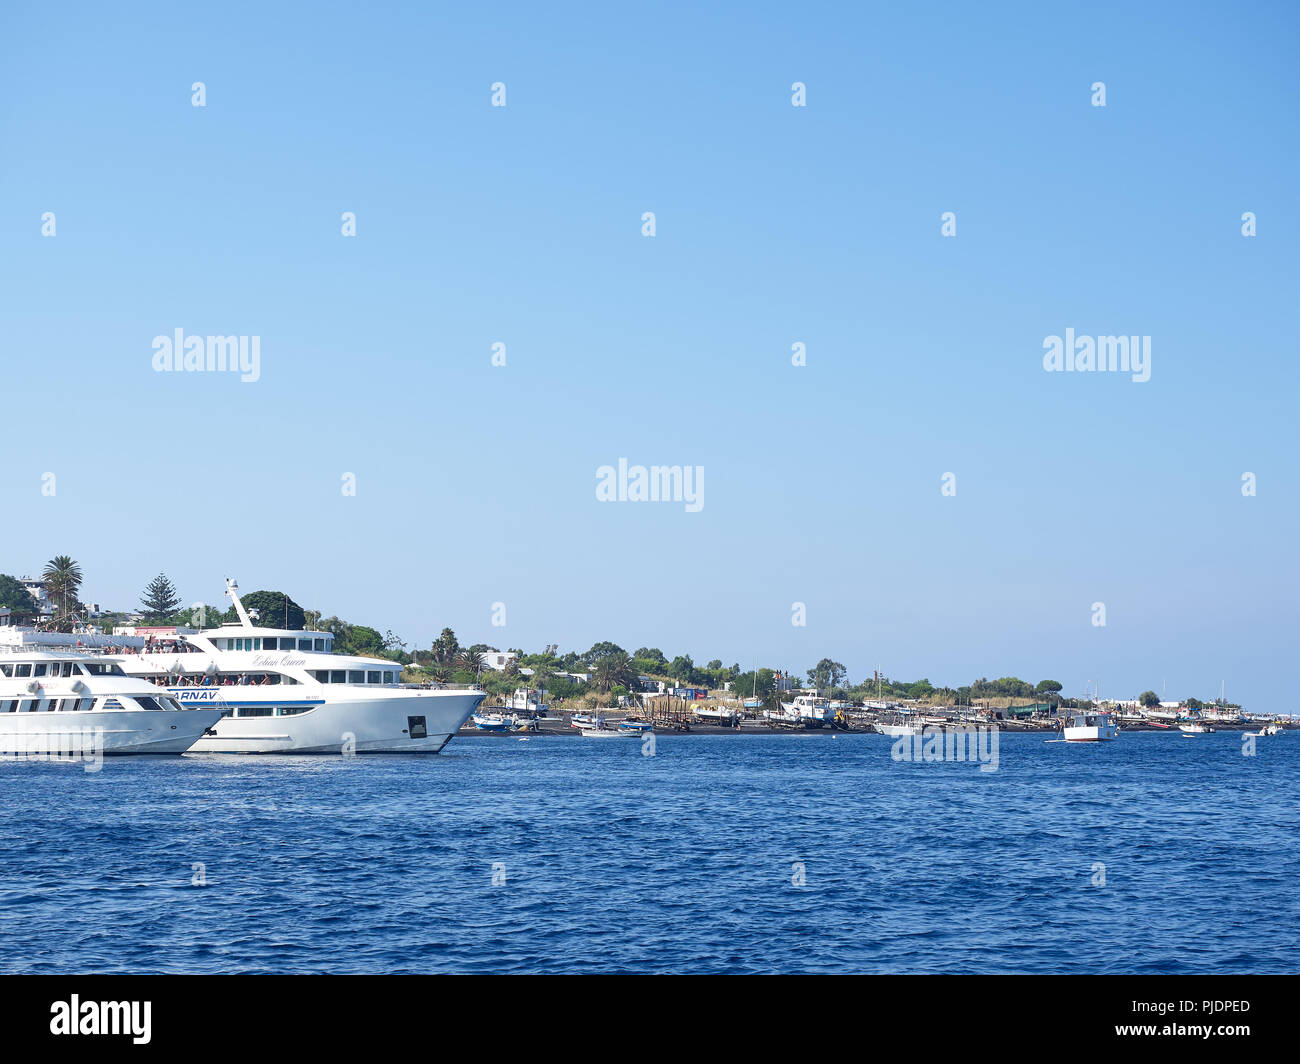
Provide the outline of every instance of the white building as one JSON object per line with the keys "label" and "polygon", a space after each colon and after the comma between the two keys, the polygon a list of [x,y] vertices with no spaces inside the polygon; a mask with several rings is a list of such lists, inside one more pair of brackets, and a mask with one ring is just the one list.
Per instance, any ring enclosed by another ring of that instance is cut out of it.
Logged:
{"label": "white building", "polygon": [[43,616],[52,616],[55,611],[55,605],[48,592],[44,581],[27,576],[23,576],[19,581],[32,596],[38,604],[39,614]]}
{"label": "white building", "polygon": [[510,662],[517,660],[517,653],[508,651],[504,652],[491,650],[482,652],[481,656],[483,666],[497,671],[505,671],[508,667]]}

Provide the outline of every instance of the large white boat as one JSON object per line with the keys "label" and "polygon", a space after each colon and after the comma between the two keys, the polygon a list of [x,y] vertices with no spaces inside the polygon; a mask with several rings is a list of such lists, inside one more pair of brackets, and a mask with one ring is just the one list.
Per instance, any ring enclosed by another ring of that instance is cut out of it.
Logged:
{"label": "large white boat", "polygon": [[204,705],[221,709],[221,719],[193,747],[194,752],[257,753],[439,752],[487,697],[479,688],[422,688],[400,684],[401,664],[390,660],[334,654],[332,633],[256,627],[239,599],[237,582],[228,579],[226,594],[232,599],[239,621],[177,637],[167,649],[148,648],[119,659],[126,673],[146,677],[162,687],[183,706]]}
{"label": "large white boat", "polygon": [[28,646],[0,646],[0,756],[25,758],[38,754],[56,754],[84,758],[92,754],[182,754],[222,717],[219,709],[184,709],[175,699],[146,680],[128,676],[115,660],[92,655],[44,650]]}
{"label": "large white boat", "polygon": [[808,694],[800,694],[791,702],[781,702],[781,711],[769,711],[766,715],[769,720],[809,728],[820,728],[835,721],[835,714],[826,698]]}
{"label": "large white boat", "polygon": [[1118,734],[1118,728],[1111,714],[1104,712],[1073,712],[1063,728],[1063,739],[1069,742],[1093,742],[1114,740]]}

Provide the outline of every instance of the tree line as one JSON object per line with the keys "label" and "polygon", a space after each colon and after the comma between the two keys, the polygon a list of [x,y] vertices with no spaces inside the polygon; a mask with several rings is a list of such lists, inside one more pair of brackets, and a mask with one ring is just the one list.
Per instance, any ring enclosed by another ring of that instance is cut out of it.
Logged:
{"label": "tree line", "polygon": [[[641,675],[680,686],[716,690],[726,686],[739,697],[755,697],[771,708],[782,696],[781,679],[812,688],[829,697],[850,700],[914,700],[961,704],[994,698],[1029,698],[1069,708],[1084,704],[1084,700],[1062,697],[1059,681],[1043,679],[1036,684],[1011,676],[991,680],[985,677],[957,687],[936,686],[927,679],[897,680],[877,674],[850,684],[845,665],[826,657],[804,672],[766,668],[743,670],[737,662],[725,667],[719,658],[698,666],[688,653],[669,658],[658,648],[642,647],[630,652],[610,641],[599,641],[586,651],[560,653],[554,644],[532,654],[510,647],[513,656],[504,672],[484,668],[483,655],[501,649],[481,643],[462,646],[451,628],[444,628],[428,649],[413,649],[392,633],[302,607],[283,591],[261,590],[240,597],[257,626],[331,632],[336,653],[390,659],[435,682],[481,683],[490,693],[510,693],[517,688],[546,689],[557,699],[593,693],[616,695],[639,691]],[[235,609],[198,604],[186,608],[175,584],[162,572],[146,584],[140,599],[140,616],[150,625],[204,628],[238,620]],[[84,574],[71,556],[59,555],[48,561],[41,575],[55,615],[42,623],[54,630],[71,631],[74,624],[87,622],[87,608],[79,599]],[[40,622],[38,603],[18,579],[0,573],[0,607],[8,607],[19,623]],[[1161,701],[1153,691],[1143,691],[1138,702],[1150,708]],[[1185,702],[1194,708],[1215,703],[1189,699]],[[108,615],[120,623],[126,615]],[[586,674],[585,682],[570,674]]]}

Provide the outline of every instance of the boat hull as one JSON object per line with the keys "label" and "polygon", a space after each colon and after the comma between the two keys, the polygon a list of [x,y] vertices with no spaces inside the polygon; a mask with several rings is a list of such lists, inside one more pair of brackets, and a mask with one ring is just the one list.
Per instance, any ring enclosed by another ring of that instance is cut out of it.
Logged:
{"label": "boat hull", "polygon": [[0,714],[0,757],[23,757],[39,749],[51,750],[60,749],[79,754],[91,753],[97,749],[105,756],[153,754],[181,754],[187,752],[221,716],[216,710],[110,711]]}
{"label": "boat hull", "polygon": [[[363,688],[353,697],[320,701],[291,716],[225,716],[190,749],[196,753],[319,754],[378,753],[439,753],[486,698],[484,691],[432,691],[368,692]],[[235,712],[249,704],[246,688],[218,688],[234,705]],[[181,699],[195,688],[177,688],[172,692]],[[261,697],[259,701],[274,707],[274,702]]]}
{"label": "boat hull", "polygon": [[1078,727],[1064,728],[1063,737],[1066,742],[1094,742],[1113,741],[1118,733],[1113,729],[1107,729],[1090,726]]}

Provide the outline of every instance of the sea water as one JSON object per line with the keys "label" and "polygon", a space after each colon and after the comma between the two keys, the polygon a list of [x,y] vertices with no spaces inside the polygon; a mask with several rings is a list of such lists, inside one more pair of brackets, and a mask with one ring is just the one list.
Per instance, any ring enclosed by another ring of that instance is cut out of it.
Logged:
{"label": "sea water", "polygon": [[108,759],[97,774],[76,764],[0,762],[0,972],[1280,972],[1300,969],[1295,819],[1300,786],[1300,733],[1260,738],[1248,757],[1240,731],[1202,735],[1128,733],[1107,744],[1053,744],[1040,734],[1002,734],[996,772],[980,772],[978,763],[895,761],[892,740],[876,735],[658,736],[650,757],[638,738],[603,741],[558,737],[458,739],[441,756],[297,757],[214,755]]}

